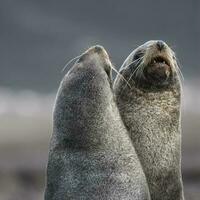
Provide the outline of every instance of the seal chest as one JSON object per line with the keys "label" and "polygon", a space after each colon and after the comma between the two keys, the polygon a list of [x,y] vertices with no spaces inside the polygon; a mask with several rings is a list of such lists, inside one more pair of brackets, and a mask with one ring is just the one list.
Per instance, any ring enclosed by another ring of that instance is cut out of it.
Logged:
{"label": "seal chest", "polygon": [[149,199],[149,192],[145,177],[140,163],[126,129],[122,121],[117,107],[114,101],[111,80],[111,63],[108,55],[104,48],[100,46],[94,46],[82,54],[75,64],[64,77],[61,83],[57,94],[53,117],[53,134],[51,139],[49,157],[47,171],[47,180],[45,196],[46,200],[80,199],[85,200],[105,199],[128,200],[132,199],[139,200],[145,200]]}
{"label": "seal chest", "polygon": [[133,144],[143,167],[148,183],[152,200],[169,200],[173,199],[178,200],[183,199],[183,192],[181,170],[181,141],[180,118],[180,99],[181,95],[180,74],[180,70],[177,65],[176,58],[174,53],[164,41],[150,41],[135,49],[126,59],[120,70],[121,75],[127,80],[130,86],[118,76],[116,77],[114,85],[114,90],[118,107],[123,121],[130,135]]}

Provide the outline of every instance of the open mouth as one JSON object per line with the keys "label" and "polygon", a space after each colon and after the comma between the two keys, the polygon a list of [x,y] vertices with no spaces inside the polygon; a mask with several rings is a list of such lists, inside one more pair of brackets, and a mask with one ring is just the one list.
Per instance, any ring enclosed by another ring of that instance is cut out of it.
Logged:
{"label": "open mouth", "polygon": [[147,79],[152,83],[158,85],[162,85],[168,83],[166,82],[170,76],[171,72],[171,66],[170,62],[167,57],[161,56],[160,55],[152,58],[149,65],[148,64],[144,72]]}
{"label": "open mouth", "polygon": [[164,65],[162,64],[169,66],[170,68],[170,63],[168,59],[162,56],[158,56],[153,58],[152,59],[150,63],[152,65],[158,64],[161,65],[161,64]]}

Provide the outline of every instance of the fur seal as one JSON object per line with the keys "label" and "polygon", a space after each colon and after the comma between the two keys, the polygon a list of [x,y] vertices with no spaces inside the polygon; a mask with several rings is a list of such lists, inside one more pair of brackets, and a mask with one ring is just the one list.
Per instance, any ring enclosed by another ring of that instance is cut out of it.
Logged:
{"label": "fur seal", "polygon": [[175,54],[165,42],[153,40],[154,41],[149,41],[135,49],[127,58],[120,69],[120,74],[128,81],[128,85],[120,76],[117,76],[113,85],[117,104],[123,121],[129,133],[134,146],[140,160],[146,176],[152,200],[184,200],[183,191],[181,169],[181,137],[180,114],[181,89],[180,72]]}
{"label": "fur seal", "polygon": [[82,54],[78,60],[62,80],[57,94],[53,117],[53,133],[50,144],[49,160],[48,161],[45,200],[64,200],[68,199],[73,200],[115,200],[145,200],[150,199],[149,192],[145,176],[138,158],[127,131],[122,121],[117,107],[114,101],[111,80],[111,69],[112,65],[108,55],[104,48],[100,46],[94,46]]}

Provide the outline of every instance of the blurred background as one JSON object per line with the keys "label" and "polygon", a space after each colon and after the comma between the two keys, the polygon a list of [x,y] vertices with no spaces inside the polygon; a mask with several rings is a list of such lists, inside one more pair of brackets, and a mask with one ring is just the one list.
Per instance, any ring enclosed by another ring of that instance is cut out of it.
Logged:
{"label": "blurred background", "polygon": [[200,80],[200,5],[200,1],[196,0],[185,1],[181,0],[165,1],[159,0],[139,1],[129,0],[118,1],[112,0],[86,0],[82,1],[58,0],[28,0],[0,0],[0,128],[0,200],[42,200],[45,181],[45,172],[48,154],[48,145],[52,130],[52,110],[56,92],[60,81],[64,75],[61,71],[65,64],[72,58],[78,55],[92,45],[97,44],[103,45],[111,55],[113,63],[119,68],[123,61],[133,49],[150,39],[161,39],[165,41],[174,49],[181,64],[181,69],[185,78],[183,85],[182,124],[183,129],[182,146],[182,165],[185,193],[186,199],[195,200],[200,200]]}

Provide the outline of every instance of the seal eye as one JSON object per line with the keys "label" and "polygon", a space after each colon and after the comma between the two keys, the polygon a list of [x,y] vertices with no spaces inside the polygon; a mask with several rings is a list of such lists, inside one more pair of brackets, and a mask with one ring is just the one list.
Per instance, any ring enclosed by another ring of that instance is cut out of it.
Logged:
{"label": "seal eye", "polygon": [[133,62],[135,60],[137,60],[143,56],[145,54],[141,51],[137,51],[134,56],[133,58]]}

